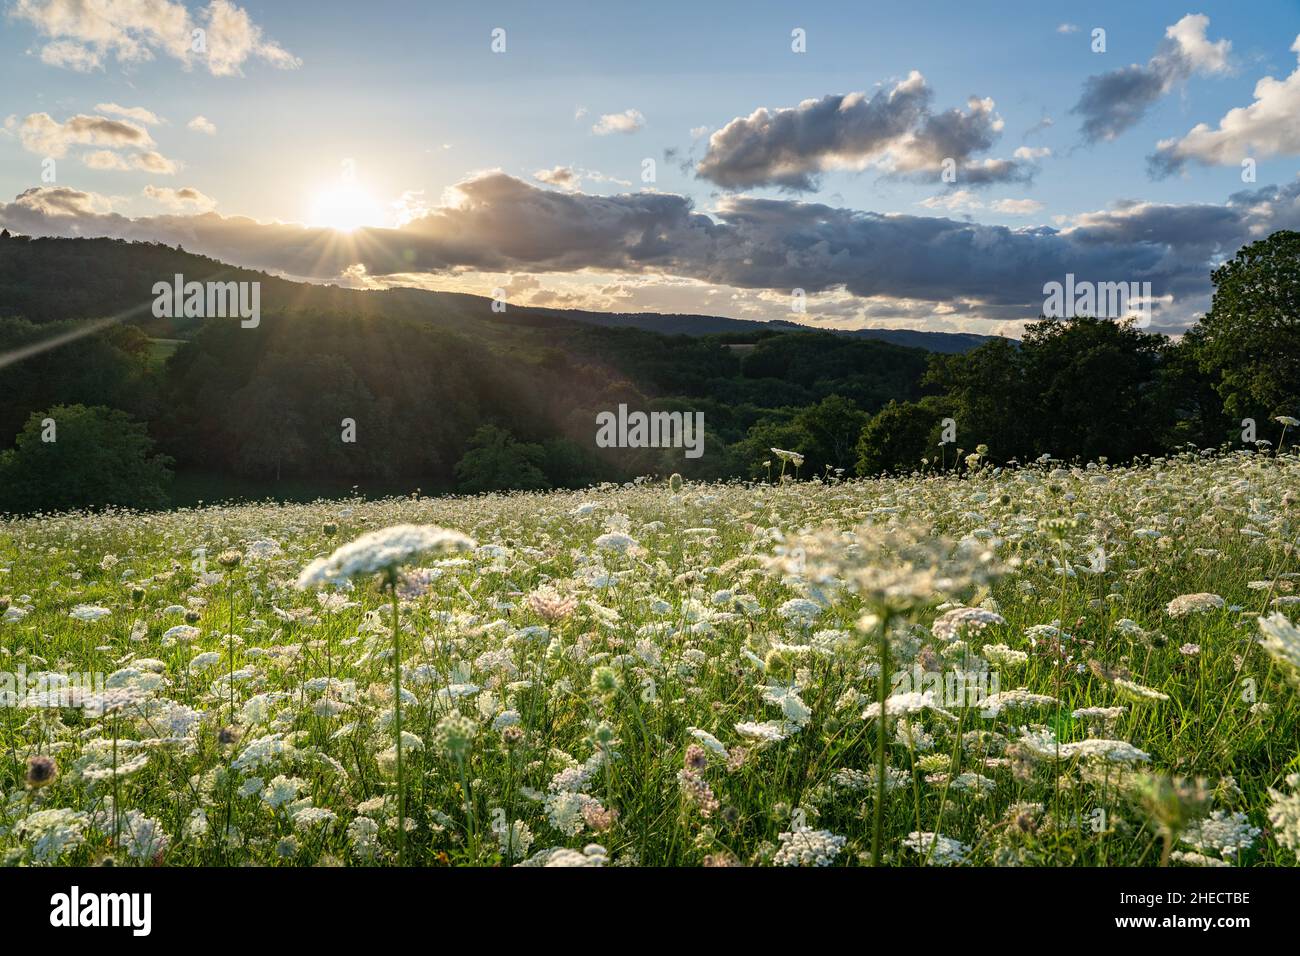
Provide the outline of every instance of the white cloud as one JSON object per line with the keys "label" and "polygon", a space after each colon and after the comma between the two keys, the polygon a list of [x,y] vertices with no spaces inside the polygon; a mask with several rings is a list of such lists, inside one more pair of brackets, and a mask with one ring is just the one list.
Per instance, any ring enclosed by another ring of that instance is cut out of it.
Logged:
{"label": "white cloud", "polygon": [[983,202],[967,189],[957,189],[921,200],[918,204],[929,209],[942,209],[952,212],[958,212],[975,210],[983,208]]}
{"label": "white cloud", "polygon": [[581,183],[581,178],[572,167],[568,166],[557,165],[551,169],[543,169],[535,172],[533,178],[537,181],[564,189],[577,189]]}
{"label": "white cloud", "polygon": [[102,68],[107,56],[121,63],[131,64],[152,60],[159,52],[178,60],[188,69],[195,62],[206,65],[210,72],[217,76],[240,75],[242,65],[252,57],[263,60],[278,68],[289,69],[301,65],[301,61],[264,35],[245,10],[226,0],[213,0],[193,16],[183,3],[172,0],[17,0],[10,13],[13,18],[30,23],[50,41],[41,49],[40,58],[49,65],[86,72]]}
{"label": "white cloud", "polygon": [[[52,218],[56,220],[85,218],[92,220],[111,213],[112,201],[107,197],[66,187],[40,187],[29,189],[18,195],[10,206],[20,215],[29,215],[43,219]],[[80,225],[72,229],[72,234],[80,233]]]}
{"label": "white cloud", "polygon": [[645,118],[637,109],[629,109],[621,113],[602,115],[597,123],[593,125],[592,132],[598,135],[607,135],[613,133],[634,133],[644,126]]}
{"label": "white cloud", "polygon": [[[1269,76],[1259,80],[1254,89],[1254,101],[1249,106],[1230,109],[1220,120],[1216,129],[1200,122],[1183,137],[1160,141],[1150,161],[1153,172],[1158,175],[1167,175],[1180,169],[1189,161],[1207,165],[1236,165],[1245,157],[1264,158],[1272,156],[1300,154],[1300,65],[1282,81]],[[1300,35],[1290,49],[1300,55]]]}
{"label": "white cloud", "polygon": [[1056,32],[1060,34],[1072,34],[1078,32],[1080,28],[1075,24],[1066,22],[1061,24],[1056,28]]}
{"label": "white cloud", "polygon": [[208,7],[207,46],[207,58],[210,71],[217,76],[241,75],[241,66],[248,58],[255,56],[280,69],[294,69],[301,65],[301,61],[274,42],[264,38],[260,27],[253,23],[246,11],[224,0],[214,0]]}
{"label": "white cloud", "polygon": [[1045,204],[1040,201],[1027,198],[1023,199],[1001,199],[992,203],[990,209],[1009,215],[1030,215],[1043,209]]}
{"label": "white cloud", "polygon": [[[125,171],[136,170],[170,175],[178,171],[179,165],[156,151],[154,141],[146,129],[132,121],[96,115],[78,114],[61,123],[44,112],[29,115],[20,122],[13,116],[4,121],[6,128],[17,135],[24,149],[40,156],[62,158],[72,146],[100,147],[80,155],[82,163],[91,169]],[[120,111],[135,112],[112,104],[104,104]]]}
{"label": "white cloud", "polygon": [[57,41],[45,45],[40,52],[40,60],[47,65],[82,72],[90,72],[97,69],[102,69],[102,59],[98,54],[89,48],[70,41]]}
{"label": "white cloud", "polygon": [[1035,161],[1039,159],[1048,157],[1052,155],[1052,150],[1048,147],[1029,147],[1023,146],[1016,149],[1013,154],[1014,158],[1030,161]]}
{"label": "white cloud", "polygon": [[157,125],[163,121],[153,112],[143,107],[126,107],[111,102],[98,104],[95,108],[98,113],[124,117],[146,125]]}
{"label": "white cloud", "polygon": [[21,143],[27,151],[44,156],[63,157],[71,145],[86,145],[119,148],[145,148],[153,146],[153,140],[144,128],[132,122],[94,115],[78,114],[61,123],[55,120],[46,112],[29,114],[20,124],[11,116],[6,122],[6,127],[12,131],[16,128]]}
{"label": "white cloud", "polygon": [[1045,204],[1037,200],[1029,199],[1000,199],[986,204],[970,191],[965,189],[957,189],[922,200],[917,204],[929,209],[941,209],[951,213],[968,213],[986,208],[1005,215],[1030,215],[1043,209]]}
{"label": "white cloud", "polygon": [[187,123],[187,128],[193,131],[203,133],[209,135],[215,135],[217,131],[216,125],[202,115],[197,115]]}
{"label": "white cloud", "polygon": [[1204,14],[1192,15],[1188,14],[1166,29],[1166,37],[1175,44],[1179,54],[1191,72],[1210,74],[1226,72],[1229,68],[1228,56],[1232,44],[1227,39],[1214,42],[1208,41],[1206,33],[1210,20]]}
{"label": "white cloud", "polygon": [[148,185],[143,189],[143,195],[175,211],[188,212],[205,212],[215,208],[216,201],[192,187],[171,188]]}
{"label": "white cloud", "polygon": [[177,163],[152,150],[125,154],[107,150],[98,150],[81,155],[81,159],[84,165],[92,169],[118,171],[140,171],[168,175],[176,173],[180,167]]}

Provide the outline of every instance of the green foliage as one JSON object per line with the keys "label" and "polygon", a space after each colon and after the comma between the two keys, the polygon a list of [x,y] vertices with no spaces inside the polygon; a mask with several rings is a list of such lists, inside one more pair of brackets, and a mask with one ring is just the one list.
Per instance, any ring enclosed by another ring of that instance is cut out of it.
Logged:
{"label": "green foliage", "polygon": [[738,459],[754,478],[768,473],[761,463],[772,458],[771,447],[801,453],[805,460],[799,471],[801,478],[825,474],[827,470],[841,469],[851,474],[855,463],[858,437],[869,417],[847,398],[832,394],[820,402],[802,409],[788,409],[760,421],[754,425],[736,450]]}
{"label": "green foliage", "polygon": [[40,325],[21,318],[0,318],[0,353],[29,349],[34,352],[0,370],[0,448],[9,446],[32,412],[56,404],[97,404],[120,408],[142,417],[147,411],[147,398],[155,383],[150,378],[149,343],[142,331],[132,326],[112,326],[96,334],[79,337],[53,348],[35,351],[39,343],[76,332],[82,323],[67,321]]}
{"label": "green foliage", "polygon": [[[968,353],[934,357],[924,382],[941,389],[956,421],[958,443],[968,451],[978,444],[987,444],[994,461],[1025,460],[1045,454],[1085,461],[1106,457],[1120,462],[1167,449],[1163,442],[1177,433],[1174,427],[1180,404],[1205,399],[1204,390],[1185,361],[1177,359],[1177,375],[1162,377],[1162,367],[1180,348],[1159,335],[1145,333],[1131,324],[1079,316],[1065,321],[1042,320],[1029,326],[1019,347],[1000,341],[989,342]],[[1195,409],[1203,421],[1188,432],[1206,439],[1213,430],[1212,409]]]}
{"label": "green foliage", "polygon": [[14,448],[0,455],[0,511],[20,513],[114,506],[153,508],[166,506],[170,474],[168,457],[153,454],[153,444],[144,425],[130,420],[124,412],[99,406],[62,405],[32,414],[18,436]]}
{"label": "green foliage", "polygon": [[938,456],[937,444],[940,438],[941,420],[947,413],[943,399],[928,396],[918,402],[891,402],[864,426],[858,439],[856,470],[858,475],[869,477],[887,473],[908,472],[921,466],[922,458]]}
{"label": "green foliage", "polygon": [[470,441],[468,451],[455,467],[459,490],[468,493],[477,493],[510,489],[527,490],[539,490],[551,487],[542,468],[547,458],[546,451],[541,445],[519,442],[508,432],[496,426],[484,425],[475,432]]}
{"label": "green foliage", "polygon": [[1240,249],[1234,258],[1213,271],[1211,278],[1215,288],[1211,308],[1201,322],[1197,345],[1201,368],[1218,376],[1218,389],[1229,412],[1238,417],[1300,413],[1300,232],[1283,230]]}

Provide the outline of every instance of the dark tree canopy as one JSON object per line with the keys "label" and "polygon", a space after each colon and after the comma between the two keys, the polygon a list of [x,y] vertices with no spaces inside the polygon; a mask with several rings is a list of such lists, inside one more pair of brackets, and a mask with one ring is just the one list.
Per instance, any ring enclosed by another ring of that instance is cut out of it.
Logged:
{"label": "dark tree canopy", "polygon": [[154,508],[166,506],[170,459],[153,453],[153,444],[143,424],[131,421],[124,412],[99,406],[61,405],[31,415],[18,437],[14,448],[0,455],[0,510],[12,513],[108,506]]}
{"label": "dark tree canopy", "polygon": [[1198,343],[1202,368],[1218,375],[1218,389],[1229,412],[1237,416],[1300,416],[1300,231],[1279,231],[1240,250],[1235,257],[1212,272],[1211,278],[1215,288],[1211,308],[1200,324]]}

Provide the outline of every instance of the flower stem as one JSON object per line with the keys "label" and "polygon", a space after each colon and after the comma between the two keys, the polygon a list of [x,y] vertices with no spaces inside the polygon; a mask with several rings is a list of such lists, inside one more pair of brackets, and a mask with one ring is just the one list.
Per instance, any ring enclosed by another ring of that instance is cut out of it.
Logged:
{"label": "flower stem", "polygon": [[880,865],[883,840],[883,826],[884,814],[887,726],[886,704],[889,688],[887,682],[889,669],[888,616],[879,622],[880,633],[879,646],[878,702],[880,710],[878,715],[876,783],[876,801],[873,836],[872,867]]}
{"label": "flower stem", "polygon": [[402,759],[401,662],[400,630],[399,623],[399,604],[397,595],[395,574],[390,573],[388,583],[391,599],[393,617],[392,632],[394,661],[393,666],[395,764],[398,810],[397,820],[398,828],[398,866],[405,866],[406,835],[405,818],[405,796]]}

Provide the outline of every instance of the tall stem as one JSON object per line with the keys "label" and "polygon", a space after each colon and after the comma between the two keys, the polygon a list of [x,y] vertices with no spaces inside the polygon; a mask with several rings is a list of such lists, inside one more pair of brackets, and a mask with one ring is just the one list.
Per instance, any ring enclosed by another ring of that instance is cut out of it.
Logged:
{"label": "tall stem", "polygon": [[234,603],[234,583],[232,577],[228,583],[228,593],[230,609],[230,630],[228,636],[228,642],[230,658],[229,667],[229,693],[230,719],[233,727],[235,718],[234,691],[235,634],[234,629],[235,608]]}
{"label": "tall stem", "polygon": [[885,616],[879,623],[880,634],[878,648],[879,652],[878,701],[879,706],[877,739],[876,800],[873,839],[872,866],[880,865],[883,840],[884,805],[886,786],[886,756],[887,724],[886,703],[888,696],[889,651],[888,636],[889,617]]}
{"label": "tall stem", "polygon": [[394,661],[393,666],[395,765],[398,808],[398,866],[405,866],[406,829],[405,824],[405,795],[402,760],[401,655],[399,617],[399,605],[396,587],[395,572],[390,572],[388,583],[390,593],[393,618],[392,633]]}

